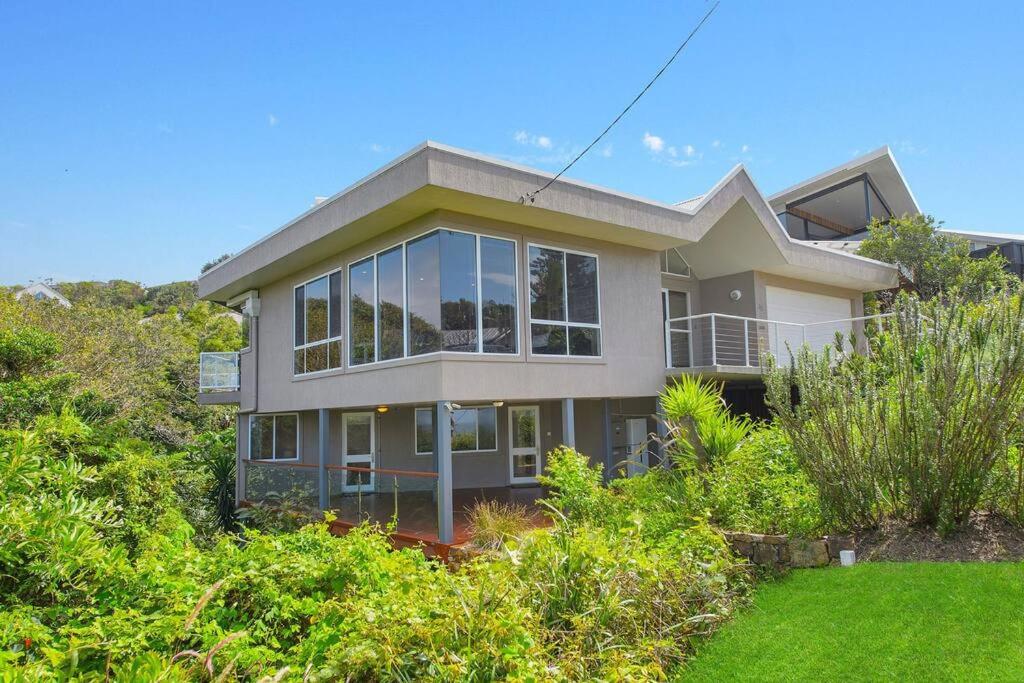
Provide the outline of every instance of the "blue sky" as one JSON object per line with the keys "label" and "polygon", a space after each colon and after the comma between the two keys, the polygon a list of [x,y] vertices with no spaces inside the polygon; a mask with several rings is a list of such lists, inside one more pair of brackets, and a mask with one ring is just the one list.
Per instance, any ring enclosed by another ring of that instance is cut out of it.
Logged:
{"label": "blue sky", "polygon": [[[555,171],[593,138],[638,91],[710,5],[702,2],[626,3],[599,2],[317,3],[140,2],[76,3],[6,0],[0,7],[0,237],[8,255],[0,263],[0,284],[52,276],[59,280],[126,278],[152,284],[193,277],[210,257],[239,250],[309,207],[315,195],[332,194],[427,138]],[[665,201],[676,201],[706,191],[738,161],[745,164],[762,190],[772,192],[884,144],[891,145],[923,208],[954,228],[1024,232],[1019,203],[1024,148],[1024,10],[1019,3],[762,2],[726,1],[666,74],[597,149],[570,171],[572,177]]]}

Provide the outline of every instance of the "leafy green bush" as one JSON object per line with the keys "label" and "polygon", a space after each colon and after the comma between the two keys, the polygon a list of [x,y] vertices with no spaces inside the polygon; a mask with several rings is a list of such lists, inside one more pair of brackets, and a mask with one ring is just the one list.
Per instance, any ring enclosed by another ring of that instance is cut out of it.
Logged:
{"label": "leafy green bush", "polygon": [[693,468],[705,472],[716,462],[734,451],[753,428],[753,424],[747,417],[730,414],[722,395],[722,385],[687,375],[682,375],[664,389],[659,397],[664,413],[668,436],[663,448],[676,467]]}
{"label": "leafy green bush", "polygon": [[[770,364],[766,377],[767,395],[802,464],[819,491],[826,523],[834,528],[873,525],[886,515],[904,517],[947,533],[965,521],[981,500],[996,464],[1004,456],[1018,431],[1024,396],[1024,304],[1020,296],[1004,293],[975,306],[955,297],[922,304],[904,295],[898,302],[885,330],[872,338],[869,357],[847,352],[815,354],[801,349],[792,372]],[[792,407],[790,397],[792,385],[799,390],[800,403]]]}
{"label": "leafy green bush", "polygon": [[469,511],[468,518],[470,541],[475,548],[483,550],[497,550],[503,548],[509,542],[519,538],[532,526],[530,512],[525,506],[489,500],[478,501]]}

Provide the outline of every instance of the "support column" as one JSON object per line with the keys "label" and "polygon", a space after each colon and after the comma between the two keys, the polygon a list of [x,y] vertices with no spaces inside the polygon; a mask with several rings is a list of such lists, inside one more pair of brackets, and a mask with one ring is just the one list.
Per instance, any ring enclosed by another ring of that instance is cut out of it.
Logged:
{"label": "support column", "polygon": [[248,429],[249,415],[236,415],[236,468],[235,499],[236,507],[245,499],[246,493],[246,463],[242,456],[242,439],[247,439],[249,434]]}
{"label": "support column", "polygon": [[666,451],[664,443],[668,436],[668,428],[666,422],[666,416],[661,399],[659,396],[656,400],[656,433],[659,440],[658,448],[658,452],[661,462],[661,466],[665,469],[671,469],[672,465]]}
{"label": "support column", "polygon": [[453,482],[451,436],[452,429],[450,412],[445,401],[438,401],[434,412],[433,449],[435,458],[437,476],[438,535],[440,543],[451,544],[454,539],[453,508]]}
{"label": "support column", "polygon": [[604,468],[603,475],[606,483],[611,479],[614,463],[611,399],[603,399],[602,403],[603,413],[604,453]]}
{"label": "support column", "polygon": [[575,430],[574,399],[565,397],[562,401],[562,445],[572,448],[576,448]]}
{"label": "support column", "polygon": [[329,409],[319,409],[318,421],[319,435],[318,492],[319,490],[319,506],[321,510],[325,510],[330,507],[328,474],[326,468],[327,460],[329,456],[329,436],[330,432],[329,419]]}

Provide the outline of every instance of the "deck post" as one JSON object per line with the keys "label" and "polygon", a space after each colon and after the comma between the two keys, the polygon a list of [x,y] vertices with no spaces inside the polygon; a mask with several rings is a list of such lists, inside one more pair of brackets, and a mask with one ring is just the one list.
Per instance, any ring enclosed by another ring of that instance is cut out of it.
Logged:
{"label": "deck post", "polygon": [[236,418],[236,471],[235,494],[235,503],[236,507],[246,499],[246,463],[242,456],[242,439],[247,439],[249,435],[248,425],[249,415],[243,415],[239,414]]}
{"label": "deck post", "polygon": [[434,413],[434,451],[436,460],[437,484],[438,530],[438,540],[444,544],[451,544],[454,539],[453,506],[453,485],[451,437],[452,428],[450,411],[446,402],[438,400]]}
{"label": "deck post", "polygon": [[567,447],[576,448],[575,431],[574,399],[565,397],[562,401],[562,444]]}
{"label": "deck post", "polygon": [[328,474],[326,468],[327,460],[329,456],[329,436],[330,432],[329,423],[329,410],[321,408],[318,417],[319,439],[318,485],[319,499],[319,508],[324,511],[330,507]]}
{"label": "deck post", "polygon": [[665,446],[668,436],[668,427],[666,421],[667,417],[660,396],[656,400],[656,433],[658,440],[658,452],[661,466],[665,469],[671,469],[672,465],[668,456]]}
{"label": "deck post", "polygon": [[602,403],[603,413],[604,456],[604,469],[603,476],[606,483],[611,479],[614,464],[613,433],[612,426],[612,416],[611,403],[610,399],[603,399]]}

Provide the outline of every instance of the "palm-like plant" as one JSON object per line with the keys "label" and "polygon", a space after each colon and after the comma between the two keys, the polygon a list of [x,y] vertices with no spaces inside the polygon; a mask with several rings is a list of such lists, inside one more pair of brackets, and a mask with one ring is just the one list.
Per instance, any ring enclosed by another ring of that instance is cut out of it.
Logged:
{"label": "palm-like plant", "polygon": [[753,429],[753,424],[748,418],[731,415],[724,401],[720,384],[684,374],[671,385],[666,387],[659,396],[668,433],[668,442],[663,445],[665,451],[678,465],[695,467],[702,472],[709,470],[712,464],[735,450]]}

